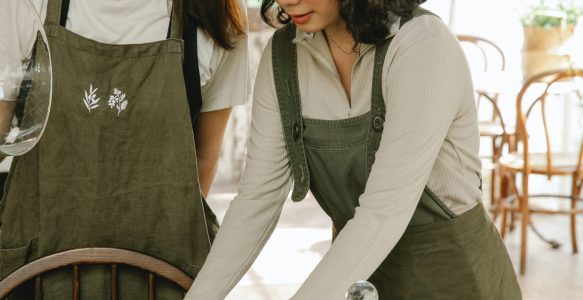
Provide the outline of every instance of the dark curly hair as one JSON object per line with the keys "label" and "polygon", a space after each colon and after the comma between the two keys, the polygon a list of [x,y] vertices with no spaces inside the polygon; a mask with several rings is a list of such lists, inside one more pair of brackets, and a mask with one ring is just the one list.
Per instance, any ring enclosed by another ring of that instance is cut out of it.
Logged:
{"label": "dark curly hair", "polygon": [[[396,20],[392,18],[390,12],[397,16],[404,18],[409,18],[417,7],[427,0],[339,0],[340,14],[341,18],[346,22],[348,31],[351,33],[355,41],[359,43],[377,44],[384,40],[388,34],[391,26]],[[275,17],[272,11],[275,0],[263,0],[261,7],[261,17],[267,24],[276,27],[275,18],[279,24],[287,24],[291,22],[291,18],[287,15],[283,9],[279,8]]]}

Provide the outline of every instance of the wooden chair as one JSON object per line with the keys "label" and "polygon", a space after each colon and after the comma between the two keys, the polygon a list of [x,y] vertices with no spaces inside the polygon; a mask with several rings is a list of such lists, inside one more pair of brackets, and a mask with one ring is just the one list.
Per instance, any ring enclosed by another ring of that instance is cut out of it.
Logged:
{"label": "wooden chair", "polygon": [[[481,105],[483,99],[490,104],[492,112],[491,118],[479,121],[479,131],[481,137],[490,138],[492,143],[492,155],[483,157],[488,158],[492,161],[491,170],[490,200],[492,207],[493,217],[497,216],[498,209],[497,201],[498,195],[496,191],[497,163],[503,152],[504,145],[513,145],[512,139],[514,133],[514,129],[505,123],[498,103],[498,99],[500,94],[500,90],[487,90],[476,88],[476,105],[479,112]],[[468,35],[456,35],[468,57],[473,59],[477,55],[469,56],[470,49],[478,53],[478,58],[482,61],[477,65],[481,67],[480,72],[504,72],[506,65],[506,60],[503,51],[494,43],[484,38]],[[470,64],[476,72],[475,61],[474,64]]]}
{"label": "wooden chair", "polygon": [[[507,227],[507,212],[517,212],[521,217],[520,273],[524,275],[526,264],[527,236],[528,225],[532,226],[530,213],[563,214],[568,214],[570,218],[572,248],[574,253],[578,252],[576,234],[576,214],[583,213],[583,209],[577,209],[577,202],[581,200],[580,194],[583,181],[583,168],[582,164],[583,152],[583,142],[577,152],[571,153],[557,153],[551,146],[551,134],[549,130],[549,119],[547,115],[547,102],[562,98],[555,95],[562,88],[556,89],[558,85],[565,85],[572,81],[583,77],[583,69],[576,69],[572,70],[560,70],[545,72],[531,78],[524,84],[517,97],[516,104],[518,126],[517,131],[517,146],[520,150],[505,155],[499,160],[502,176],[509,179],[512,194],[501,202],[501,213],[502,219],[501,234],[504,239]],[[538,175],[545,176],[549,179],[558,176],[568,176],[572,180],[570,195],[533,194],[529,188],[529,178]],[[571,202],[570,209],[563,211],[535,208],[528,205],[531,198],[551,198],[566,199]],[[535,115],[540,115],[543,124],[544,133],[528,131],[527,122]],[[534,136],[539,137],[544,136],[546,151],[535,152],[530,142]],[[542,93],[536,92],[534,97],[528,97],[527,93],[532,96],[532,87],[537,84]],[[520,175],[521,179],[521,192],[514,178]],[[576,93],[582,102],[583,96],[580,91]],[[537,104],[540,108],[540,114],[535,113]],[[563,88],[561,93],[572,92]],[[536,234],[540,235],[533,226]],[[552,100],[548,95],[553,95]]]}
{"label": "wooden chair", "polygon": [[41,291],[42,283],[42,274],[51,271],[71,267],[73,268],[73,292],[72,299],[78,300],[80,296],[80,272],[79,267],[82,265],[106,265],[111,266],[111,300],[117,299],[118,293],[118,282],[117,284],[118,265],[125,265],[141,269],[147,272],[148,276],[148,281],[147,285],[148,293],[148,300],[155,300],[155,280],[156,276],[164,278],[177,285],[185,291],[189,289],[193,281],[192,278],[179,269],[168,263],[153,257],[127,250],[108,248],[82,248],[63,252],[44,257],[27,264],[16,270],[3,279],[0,283],[0,299],[7,299],[8,295],[18,287],[29,280],[35,279],[35,300],[42,299]]}

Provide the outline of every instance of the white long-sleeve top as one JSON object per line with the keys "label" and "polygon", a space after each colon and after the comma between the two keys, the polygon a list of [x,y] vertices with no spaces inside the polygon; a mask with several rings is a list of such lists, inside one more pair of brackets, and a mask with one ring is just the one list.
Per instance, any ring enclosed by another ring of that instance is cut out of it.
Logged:
{"label": "white long-sleeve top", "polygon": [[[401,237],[409,222],[426,184],[455,214],[461,214],[475,206],[481,199],[480,182],[479,137],[472,83],[466,60],[456,38],[436,16],[420,16],[391,32],[395,35],[386,55],[383,73],[383,94],[387,110],[381,143],[365,191],[361,196],[354,218],[348,222],[329,250],[292,299],[306,300],[343,299],[347,289],[354,282],[367,279],[387,256]],[[270,42],[263,55],[255,84],[251,131],[246,166],[237,196],[231,204],[206,262],[187,295],[187,299],[208,300],[223,299],[249,268],[274,230],[293,180],[283,134],[273,75]],[[302,113],[305,118],[335,120],[362,115],[370,110],[374,48],[370,45],[364,46],[361,57],[355,62],[352,70],[351,107],[343,88],[322,32],[312,34],[299,32],[296,38]]]}
{"label": "white long-sleeve top", "polygon": [[[150,0],[146,1],[136,0],[71,0],[65,27],[76,34],[104,43],[113,44],[135,44],[152,42],[166,39],[173,0]],[[241,37],[233,50],[226,50],[218,45],[207,35],[200,28],[197,33],[199,69],[203,99],[201,112],[217,110],[245,103],[250,96],[250,86],[247,36]],[[20,67],[20,62],[30,56],[37,30],[24,0],[0,0],[0,76],[4,68],[10,66],[13,70]],[[46,17],[48,0],[25,0],[31,3],[43,22]],[[5,90],[1,98],[5,100],[14,100],[16,89]],[[21,78],[14,78],[16,82]]]}

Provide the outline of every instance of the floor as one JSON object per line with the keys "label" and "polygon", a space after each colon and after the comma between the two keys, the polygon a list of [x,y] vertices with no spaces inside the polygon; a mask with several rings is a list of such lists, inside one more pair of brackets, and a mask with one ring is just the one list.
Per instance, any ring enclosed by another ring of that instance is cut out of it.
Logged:
{"label": "floor", "polygon": [[[287,202],[276,230],[253,266],[227,298],[227,300],[277,300],[288,299],[297,289],[326,252],[330,244],[330,222],[312,197],[299,203]],[[568,228],[568,219],[563,216],[540,216],[536,215],[534,221],[545,236],[551,237],[564,245],[558,249],[552,249],[532,233],[529,237],[527,273],[519,278],[525,300],[560,300],[583,299],[583,254],[574,255],[571,251]],[[231,186],[216,186],[209,198],[209,203],[221,220],[235,193],[235,188]],[[519,231],[515,230],[507,236],[506,243],[516,269],[518,267],[519,247]],[[579,237],[583,242],[583,217],[579,223]]]}

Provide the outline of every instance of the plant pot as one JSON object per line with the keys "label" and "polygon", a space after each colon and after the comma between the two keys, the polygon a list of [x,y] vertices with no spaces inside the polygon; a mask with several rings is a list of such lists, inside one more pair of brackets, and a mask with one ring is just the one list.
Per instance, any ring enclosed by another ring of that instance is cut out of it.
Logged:
{"label": "plant pot", "polygon": [[573,36],[575,25],[568,25],[563,27],[555,27],[545,28],[537,26],[524,26],[524,42],[522,50],[522,68],[523,78],[527,79],[542,72],[561,68],[565,68],[569,66],[569,55],[562,49],[566,42]]}

